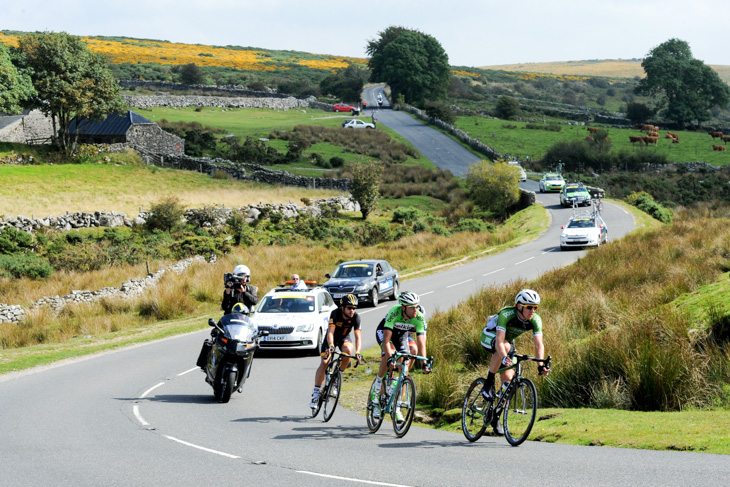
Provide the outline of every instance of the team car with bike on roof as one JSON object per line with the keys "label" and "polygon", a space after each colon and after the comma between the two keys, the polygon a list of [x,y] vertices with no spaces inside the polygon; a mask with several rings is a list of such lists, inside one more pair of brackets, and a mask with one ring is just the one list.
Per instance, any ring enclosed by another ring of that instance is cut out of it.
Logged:
{"label": "team car with bike on roof", "polygon": [[332,274],[325,275],[329,280],[324,283],[324,287],[336,301],[348,294],[354,294],[360,302],[367,302],[376,307],[382,298],[389,297],[395,301],[399,292],[399,273],[385,260],[370,259],[344,262],[338,266]]}
{"label": "team car with bike on roof", "polygon": [[267,331],[268,335],[262,338],[259,347],[263,349],[286,350],[307,350],[316,355],[320,353],[320,347],[327,333],[329,315],[337,306],[328,291],[315,283],[308,283],[308,288],[304,290],[292,290],[290,285],[278,286],[267,293],[257,306],[255,314],[252,318],[260,331]]}
{"label": "team car with bike on roof", "polygon": [[573,216],[566,225],[561,226],[562,232],[560,238],[560,246],[561,250],[565,250],[569,248],[581,248],[589,246],[593,246],[597,247],[604,243],[608,243],[608,232],[606,224],[599,214],[593,213]]}
{"label": "team car with bike on roof", "polygon": [[560,194],[560,204],[565,207],[580,206],[591,206],[591,195],[582,183],[578,182],[579,183],[566,183]]}

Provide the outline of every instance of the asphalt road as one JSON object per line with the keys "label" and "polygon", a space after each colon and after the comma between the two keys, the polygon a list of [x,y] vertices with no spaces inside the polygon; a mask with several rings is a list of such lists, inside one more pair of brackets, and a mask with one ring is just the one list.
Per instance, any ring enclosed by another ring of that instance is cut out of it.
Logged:
{"label": "asphalt road", "polygon": [[[357,485],[454,486],[494,483],[495,468],[504,467],[511,483],[562,486],[586,485],[607,486],[723,485],[730,476],[728,456],[677,452],[660,452],[526,442],[516,449],[502,438],[486,437],[471,445],[462,435],[413,426],[405,437],[397,440],[387,419],[377,434],[369,434],[362,414],[339,407],[330,423],[310,417],[308,405],[319,357],[271,353],[258,355],[242,394],[235,393],[228,405],[216,403],[201,371],[194,364],[207,330],[11,376],[0,376],[0,480],[7,486],[190,485],[239,483],[258,486],[328,486]],[[507,251],[424,277],[413,276],[403,282],[402,289],[418,292],[427,310],[445,309],[482,287],[522,278],[530,279],[580,258],[586,251],[560,252],[558,245],[559,227],[571,213],[558,205],[556,193],[537,197],[548,209],[552,219],[550,229],[536,241]],[[631,216],[612,204],[607,204],[604,213],[611,239],[619,238],[634,227]],[[374,346],[374,329],[392,302],[388,301],[375,308],[362,309],[365,346]],[[545,316],[545,329],[549,334],[550,319]],[[524,185],[534,189],[537,183],[529,181]]]}

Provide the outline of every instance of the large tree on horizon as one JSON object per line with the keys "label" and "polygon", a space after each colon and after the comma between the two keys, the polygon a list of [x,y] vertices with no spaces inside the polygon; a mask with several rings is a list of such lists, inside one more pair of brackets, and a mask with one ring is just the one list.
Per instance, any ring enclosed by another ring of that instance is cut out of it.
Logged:
{"label": "large tree on horizon", "polygon": [[[85,123],[92,120],[103,120],[107,114],[123,111],[126,107],[119,95],[119,85],[108,68],[105,56],[90,52],[84,42],[78,37],[64,33],[43,32],[21,36],[18,40],[18,65],[28,72],[36,92],[27,103],[29,108],[37,108],[51,117],[54,130],[58,135],[55,140],[60,150],[67,155],[72,155],[76,149],[79,133],[83,131]],[[73,121],[78,129],[73,135],[70,130]]]}
{"label": "large tree on horizon", "polygon": [[445,96],[451,76],[451,72],[447,55],[440,43],[433,37],[422,32],[401,27],[392,26],[379,33],[380,39],[369,41],[365,51],[371,56],[368,62],[371,72],[371,82],[385,82],[390,86],[393,98],[397,99],[399,95],[403,95],[405,102],[422,106],[426,100],[437,101]]}
{"label": "large tree on horizon", "polygon": [[6,47],[0,44],[0,112],[10,114],[16,114],[21,112],[23,107],[23,103],[31,97],[35,92],[30,78],[27,74],[19,72],[13,63]]}
{"label": "large tree on horizon", "polygon": [[693,58],[689,45],[686,41],[673,38],[652,49],[642,63],[647,77],[640,80],[636,90],[638,94],[661,97],[658,105],[665,117],[683,126],[696,120],[698,124],[710,118],[710,109],[715,106],[726,108],[730,100],[730,87],[722,81],[718,74],[700,60]]}

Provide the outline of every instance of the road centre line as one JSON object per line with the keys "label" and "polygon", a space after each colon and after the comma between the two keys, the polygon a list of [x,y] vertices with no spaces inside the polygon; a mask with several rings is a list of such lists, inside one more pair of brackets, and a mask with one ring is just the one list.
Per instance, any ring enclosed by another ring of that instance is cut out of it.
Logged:
{"label": "road centre line", "polygon": [[241,457],[222,452],[204,447],[175,438],[167,435],[162,435],[171,440],[187,446],[211,453],[230,458],[235,459],[240,459]]}
{"label": "road centre line", "polygon": [[339,480],[375,485],[391,487],[409,487],[402,484],[396,484],[364,480],[331,475],[324,474],[306,471],[297,471],[295,472],[300,473],[317,476]]}
{"label": "road centre line", "polygon": [[522,261],[516,263],[513,265],[518,265],[531,260],[535,258],[534,256],[532,257],[531,257]]}
{"label": "road centre line", "polygon": [[483,277],[486,276],[499,272],[505,269],[506,268],[502,268],[485,274],[483,274]]}
{"label": "road centre line", "polygon": [[418,296],[422,296],[421,297],[423,296],[434,293],[436,291],[428,291],[430,292],[423,293]]}
{"label": "road centre line", "polygon": [[449,288],[454,287],[471,281],[474,279],[469,279],[458,283],[447,286],[447,288]]}
{"label": "road centre line", "polygon": [[139,398],[143,398],[149,393],[155,389],[165,384],[163,383],[165,382],[161,382],[156,385],[152,387],[143,393]]}
{"label": "road centre line", "polygon": [[200,367],[196,367],[180,373],[176,375],[178,376],[182,376],[193,371],[200,369]]}
{"label": "road centre line", "polygon": [[146,421],[144,419],[139,412],[139,406],[134,404],[133,408],[133,412],[135,416],[141,424],[143,426],[149,426],[149,423]]}

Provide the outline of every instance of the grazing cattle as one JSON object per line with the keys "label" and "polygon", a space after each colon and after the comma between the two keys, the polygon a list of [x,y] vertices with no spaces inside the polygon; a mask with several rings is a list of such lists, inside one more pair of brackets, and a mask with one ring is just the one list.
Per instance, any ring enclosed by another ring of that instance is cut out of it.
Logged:
{"label": "grazing cattle", "polygon": [[719,131],[711,131],[707,133],[713,138],[713,141],[716,138],[722,138],[723,134],[723,132]]}
{"label": "grazing cattle", "polygon": [[586,129],[591,133],[589,134],[594,134],[598,132],[600,130],[599,128],[589,127]]}
{"label": "grazing cattle", "polygon": [[644,136],[643,138],[642,136],[643,142],[647,145],[652,144],[657,145],[658,139],[658,137]]}
{"label": "grazing cattle", "polygon": [[658,131],[647,131],[647,136],[656,137],[658,137],[659,136]]}
{"label": "grazing cattle", "polygon": [[666,133],[666,138],[670,138],[674,139],[679,140],[679,138],[678,134],[669,132]]}
{"label": "grazing cattle", "polygon": [[673,144],[678,144],[679,142],[679,138],[673,138],[672,141]]}
{"label": "grazing cattle", "polygon": [[726,147],[725,146],[717,145],[713,145],[713,150],[718,151],[726,151]]}
{"label": "grazing cattle", "polygon": [[728,136],[724,136],[724,134],[721,138],[722,140],[725,144],[726,145],[729,140],[730,142],[730,135]]}
{"label": "grazing cattle", "polygon": [[630,142],[633,144],[637,142],[640,144],[638,145],[643,145],[643,137],[641,136],[629,136]]}

